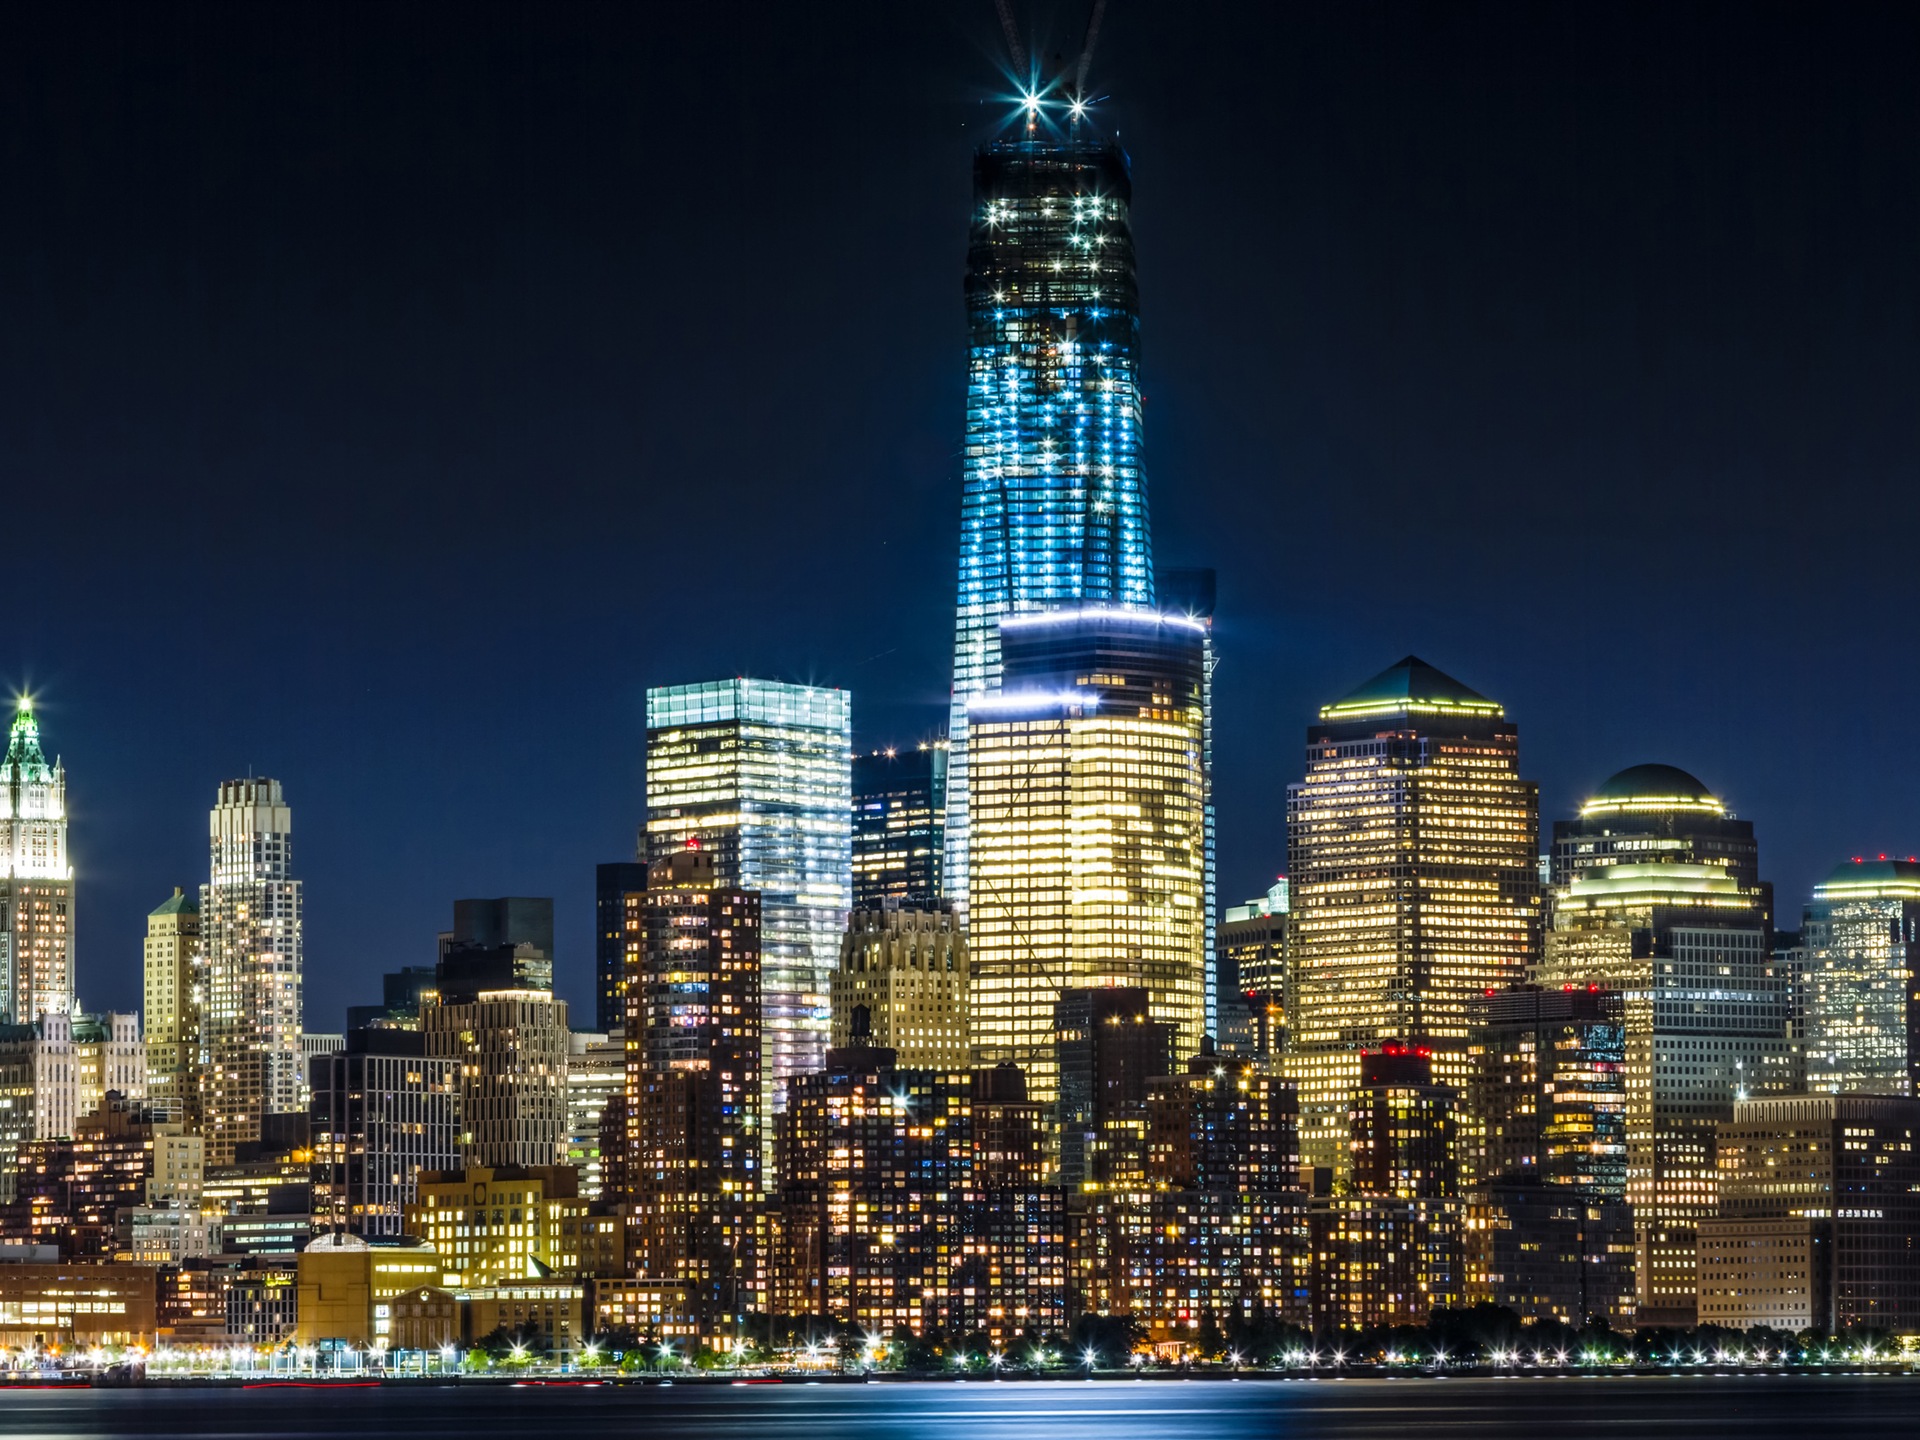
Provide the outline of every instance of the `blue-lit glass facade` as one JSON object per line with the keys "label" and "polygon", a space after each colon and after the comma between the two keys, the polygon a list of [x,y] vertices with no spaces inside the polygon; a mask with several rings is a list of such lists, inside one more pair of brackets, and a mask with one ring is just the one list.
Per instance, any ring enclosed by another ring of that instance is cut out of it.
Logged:
{"label": "blue-lit glass facade", "polygon": [[768,1115],[774,1110],[780,1085],[793,1076],[822,1068],[829,1035],[830,990],[851,898],[850,696],[845,690],[741,678],[647,691],[647,819],[641,849],[650,862],[694,843],[715,855],[718,884],[760,892],[761,899],[762,1078]]}
{"label": "blue-lit glass facade", "polygon": [[970,346],[949,768],[946,883],[954,898],[965,900],[967,875],[967,701],[1000,685],[998,621],[1003,614],[1077,603],[1151,606],[1155,600],[1145,477],[1141,465],[1141,409],[1138,372],[1139,326],[1127,159],[1116,143],[1043,137],[1030,127],[1025,138],[990,143],[976,154],[966,293]]}

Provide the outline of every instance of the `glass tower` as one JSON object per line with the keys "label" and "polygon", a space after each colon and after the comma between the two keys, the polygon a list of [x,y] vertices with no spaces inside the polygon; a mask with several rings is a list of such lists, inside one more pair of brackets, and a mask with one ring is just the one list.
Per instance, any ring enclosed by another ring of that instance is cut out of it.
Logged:
{"label": "glass tower", "polygon": [[968,932],[971,1025],[976,1065],[1018,1064],[1027,1074],[1031,1097],[1051,1103],[1059,1084],[1052,1015],[1064,992],[1091,987],[1138,987],[1146,991],[1152,1018],[1170,1025],[1177,1060],[1198,1052],[1206,1025],[1207,761],[1205,744],[1206,626],[1184,617],[1105,607],[1012,617],[1005,623],[1006,687],[972,702],[976,761]]}
{"label": "glass tower", "polygon": [[1915,1037],[1920,1031],[1920,987],[1916,987],[1916,962],[1920,960],[1920,861],[1860,859],[1841,865],[1816,886],[1804,920],[1806,1081],[1808,1091],[1864,1091],[1903,1095],[1914,1094]]}
{"label": "glass tower", "polygon": [[763,1114],[773,1114],[779,1086],[794,1076],[822,1068],[829,1036],[831,986],[851,898],[850,695],[838,689],[738,678],[647,691],[646,822],[640,849],[650,863],[691,846],[714,853],[717,885],[760,892]]}
{"label": "glass tower", "polygon": [[921,909],[935,906],[942,894],[948,748],[944,739],[909,749],[889,749],[853,756],[853,903],[856,909],[879,909],[888,899]]}
{"label": "glass tower", "polygon": [[1094,602],[1145,607],[1155,602],[1145,477],[1142,471],[1138,316],[1127,157],[1116,143],[1047,135],[1040,111],[1032,109],[1022,137],[992,142],[977,152],[965,293],[969,328],[969,361],[949,763],[946,886],[958,901],[967,896],[968,703],[1001,683],[998,618],[1009,613]]}

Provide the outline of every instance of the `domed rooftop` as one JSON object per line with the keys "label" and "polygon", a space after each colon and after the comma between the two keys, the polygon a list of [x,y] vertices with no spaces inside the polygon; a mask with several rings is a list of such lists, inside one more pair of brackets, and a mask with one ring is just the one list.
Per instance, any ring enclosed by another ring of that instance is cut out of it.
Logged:
{"label": "domed rooftop", "polygon": [[1897,860],[1882,856],[1875,859],[1859,857],[1839,865],[1815,887],[1815,900],[1825,900],[1893,898],[1898,899],[1920,899],[1920,861],[1912,857]]}
{"label": "domed rooftop", "polygon": [[1725,806],[1698,778],[1674,766],[1654,763],[1632,766],[1613,775],[1600,786],[1581,808],[1581,816],[1628,812],[1643,813],[1673,811],[1693,811],[1724,816]]}

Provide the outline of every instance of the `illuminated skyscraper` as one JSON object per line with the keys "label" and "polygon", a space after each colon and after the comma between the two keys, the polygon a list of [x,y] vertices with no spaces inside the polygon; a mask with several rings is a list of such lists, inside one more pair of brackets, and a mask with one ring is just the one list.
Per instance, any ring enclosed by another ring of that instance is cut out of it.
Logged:
{"label": "illuminated skyscraper", "polygon": [[609,1033],[624,1026],[626,1015],[625,999],[627,938],[625,927],[628,897],[646,892],[648,866],[640,861],[607,862],[596,866],[595,913],[595,1025],[598,1030]]}
{"label": "illuminated skyscraper", "polygon": [[647,818],[641,847],[650,862],[695,845],[713,856],[717,885],[757,891],[761,898],[762,1114],[773,1115],[780,1084],[823,1064],[830,1023],[830,989],[851,900],[850,695],[844,690],[741,678],[648,690]]}
{"label": "illuminated skyscraper", "polygon": [[223,782],[210,817],[210,879],[200,892],[201,929],[207,958],[207,995],[202,1014],[208,1065],[203,1075],[202,1101],[208,1164],[232,1164],[235,1146],[259,1139],[263,1115],[306,1110],[305,1058],[302,1048],[302,883],[291,874],[290,812],[278,780],[250,778]]}
{"label": "illuminated skyscraper", "polygon": [[1803,922],[1806,1081],[1808,1090],[1913,1095],[1916,1063],[1920,1061],[1920,861],[1883,859],[1842,864],[1817,886]]}
{"label": "illuminated skyscraper", "polygon": [[1750,823],[1736,819],[1699,780],[1670,766],[1644,764],[1616,774],[1583,804],[1577,818],[1555,822],[1553,920],[1535,978],[1549,988],[1596,985],[1621,992],[1624,1001],[1627,1194],[1635,1216],[1640,1324],[1691,1324],[1694,1315],[1696,1227],[1716,1212],[1715,1125],[1731,1117],[1736,1099],[1799,1089],[1799,1055],[1789,1034],[1790,990],[1786,966],[1771,953],[1770,890],[1758,877],[1758,852]]}
{"label": "illuminated skyscraper", "polygon": [[763,1170],[761,941],[764,933],[760,896],[722,879],[712,851],[680,849],[653,862],[646,891],[629,896],[625,1096],[628,1148],[624,1169],[630,1202],[630,1252],[639,1271],[655,1279],[684,1283],[701,1314],[736,1316],[756,1306],[747,1281],[754,1272],[754,1223]]}
{"label": "illuminated skyscraper", "polygon": [[1207,773],[1204,736],[1205,627],[1197,621],[1140,610],[1097,607],[1007,617],[1001,626],[1006,675],[1002,692],[973,701],[969,935],[972,1031],[976,1065],[1016,1064],[1026,1071],[1033,1099],[1051,1104],[1058,1096],[1052,1020],[1055,1003],[1070,989],[1133,985],[1146,990],[1153,1019],[1173,1025],[1175,1055],[1198,1053],[1205,1024]]}
{"label": "illuminated skyscraper", "polygon": [[150,1105],[160,1119],[183,1123],[189,1133],[200,1134],[199,1095],[202,1036],[201,1012],[204,1001],[206,971],[197,899],[176,887],[173,896],[149,913],[144,952],[146,1088]]}
{"label": "illuminated skyscraper", "polygon": [[908,749],[886,749],[852,757],[853,823],[853,907],[876,910],[889,900],[915,908],[930,908],[941,898],[945,839],[948,745],[943,739]]}
{"label": "illuminated skyscraper", "polygon": [[44,757],[30,699],[22,696],[18,701],[0,771],[0,1023],[32,1024],[42,1012],[71,1010],[73,994],[73,870],[68,858],[64,768],[57,759],[50,766]]}
{"label": "illuminated skyscraper", "polygon": [[965,936],[949,909],[921,910],[890,903],[882,908],[853,910],[832,987],[833,1048],[865,1046],[890,1050],[904,1068],[966,1070],[970,1064],[968,1008],[969,968]]}
{"label": "illuminated skyscraper", "polygon": [[1020,138],[991,142],[977,152],[965,293],[970,337],[962,518],[950,735],[946,883],[956,900],[968,898],[969,702],[1001,683],[1000,616],[1063,605],[1106,604],[1151,606],[1155,599],[1146,486],[1141,464],[1139,325],[1132,236],[1129,162],[1117,143],[1050,134],[1042,101]]}
{"label": "illuminated skyscraper", "polygon": [[1286,1068],[1300,1088],[1302,1161],[1345,1175],[1347,1102],[1360,1077],[1360,1051],[1394,1039],[1431,1051],[1436,1082],[1465,1088],[1472,1000],[1522,979],[1540,944],[1537,785],[1519,776],[1517,731],[1500,706],[1411,655],[1323,710],[1308,734],[1307,777],[1288,792],[1291,967]]}

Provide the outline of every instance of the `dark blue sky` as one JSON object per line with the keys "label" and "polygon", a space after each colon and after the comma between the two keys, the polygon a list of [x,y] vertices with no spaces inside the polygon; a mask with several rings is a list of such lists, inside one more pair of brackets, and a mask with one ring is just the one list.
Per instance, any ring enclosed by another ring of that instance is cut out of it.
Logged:
{"label": "dark blue sky", "polygon": [[[70,767],[82,999],[137,1005],[144,912],[205,872],[205,814],[219,779],[253,769],[286,782],[307,891],[309,1025],[330,1029],[387,967],[426,960],[458,894],[551,893],[559,901],[562,988],[587,998],[592,864],[629,855],[640,808],[643,687],[741,671],[849,686],[861,742],[916,738],[939,722],[949,659],[964,367],[961,295],[971,147],[998,127],[998,27],[985,1],[947,6],[52,6],[14,11],[0,59],[0,468],[7,570],[0,672],[42,696],[46,737]],[[1693,769],[1756,824],[1784,914],[1845,854],[1920,848],[1913,549],[1920,425],[1920,105],[1911,10],[1837,5],[1151,5],[1113,0],[1093,76],[1135,165],[1152,505],[1160,559],[1219,567],[1221,850],[1225,898],[1256,892],[1284,861],[1283,798],[1315,707],[1411,650],[1509,705],[1550,820],[1615,768],[1656,759]]]}

